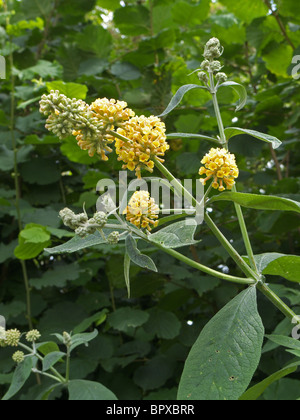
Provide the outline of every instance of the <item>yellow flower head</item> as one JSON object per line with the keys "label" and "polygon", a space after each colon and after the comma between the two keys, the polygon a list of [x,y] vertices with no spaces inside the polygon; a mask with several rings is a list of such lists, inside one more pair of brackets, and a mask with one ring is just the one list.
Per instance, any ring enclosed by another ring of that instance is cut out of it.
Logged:
{"label": "yellow flower head", "polygon": [[127,220],[138,228],[146,229],[150,232],[153,227],[157,227],[158,223],[158,218],[159,208],[156,204],[154,199],[150,197],[149,192],[145,191],[136,191],[133,195],[129,202],[128,206],[124,212]]}
{"label": "yellow flower head", "polygon": [[212,148],[209,153],[205,155],[205,156],[201,162],[204,166],[200,168],[199,175],[206,175],[206,179],[200,179],[204,186],[208,180],[213,179],[212,187],[222,192],[227,188],[227,189],[231,190],[235,184],[235,180],[239,175],[239,170],[236,163],[235,155],[229,153],[226,149]]}
{"label": "yellow flower head", "polygon": [[95,113],[97,118],[105,123],[105,125],[109,127],[109,129],[114,129],[114,126],[122,126],[124,122],[135,116],[135,112],[127,107],[127,103],[123,101],[118,101],[114,99],[109,100],[106,98],[101,98],[103,99],[98,99],[90,105],[90,109]]}
{"label": "yellow flower head", "polygon": [[102,156],[102,160],[107,161],[108,159],[106,152],[110,153],[113,150],[107,145],[114,142],[114,137],[107,132],[113,130],[117,127],[122,127],[127,120],[135,116],[134,111],[128,108],[126,102],[114,100],[116,99],[99,98],[88,107],[91,114],[89,119],[86,123],[88,127],[91,123],[98,128],[98,136],[90,135],[90,131],[85,128],[73,131],[73,135],[75,135],[79,146],[82,150],[88,150],[89,155],[93,157],[96,153]]}
{"label": "yellow flower head", "polygon": [[124,162],[123,169],[128,169],[132,171],[136,170],[136,174],[140,179],[142,167],[152,173],[154,167],[154,163],[151,159],[154,155],[162,162],[164,161],[161,158],[169,148],[166,138],[165,132],[166,130],[165,124],[157,117],[153,116],[149,117],[142,116],[138,117],[134,117],[125,123],[122,128],[118,128],[117,133],[128,138],[130,141],[123,141],[117,138],[115,143],[116,147],[116,152],[119,158],[117,159]]}

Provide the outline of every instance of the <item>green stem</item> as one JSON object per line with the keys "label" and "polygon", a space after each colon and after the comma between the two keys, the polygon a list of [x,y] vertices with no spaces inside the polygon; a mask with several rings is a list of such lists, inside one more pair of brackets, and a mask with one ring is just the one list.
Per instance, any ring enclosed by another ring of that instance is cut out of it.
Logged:
{"label": "green stem", "polygon": [[[235,208],[237,215],[243,238],[250,264],[255,273],[258,273],[258,271],[253,251],[248,232],[242,210],[240,204],[234,203]],[[209,74],[210,80],[211,89],[210,89],[212,97],[215,112],[218,124],[219,129],[220,137],[225,148],[228,150],[228,142],[226,138],[223,122],[221,114],[217,97],[217,91],[214,79],[214,75],[211,71]],[[232,190],[237,193],[236,186],[235,185]]]}
{"label": "green stem", "polygon": [[214,277],[227,281],[239,284],[248,285],[253,285],[257,282],[251,278],[248,279],[236,277],[219,272],[203,265],[185,256],[174,250],[169,248],[165,248],[165,247],[156,243],[155,245],[159,248],[173,257],[179,260],[196,269]]}
{"label": "green stem", "polygon": [[260,282],[257,283],[257,288],[277,307],[288,319],[293,320],[297,320],[300,324],[300,317],[295,314],[292,310],[292,309],[287,306],[268,286],[267,284]]}
{"label": "green stem", "polygon": [[[248,265],[237,252],[213,222],[207,214],[204,219],[208,225],[212,230],[215,235],[221,243],[245,274],[251,278],[258,280],[259,279],[256,273],[254,273]],[[172,183],[174,187],[178,192],[183,193],[193,206],[199,205],[196,200],[183,186],[168,170],[165,166],[154,157],[153,159],[156,166],[167,179]]]}
{"label": "green stem", "polygon": [[[11,49],[9,55],[9,60],[11,76],[11,93],[10,116],[10,127],[11,141],[13,152],[14,174],[14,180],[16,196],[15,203],[19,232],[23,230],[22,222],[20,206],[21,190],[20,192],[19,176],[17,155],[18,151],[17,146],[15,135],[15,78],[13,72],[14,62],[13,53]],[[32,319],[31,312],[31,300],[27,269],[25,261],[20,260],[25,288],[26,298],[26,315],[28,322],[29,329],[33,329]],[[4,10],[7,14],[8,10],[7,2],[4,0],[3,5]],[[6,19],[6,25],[10,25],[10,18],[9,15]]]}
{"label": "green stem", "polygon": [[233,259],[236,263],[246,275],[258,281],[260,280],[260,278],[257,273],[254,272],[248,265],[226,238],[215,224],[208,214],[205,214],[205,221],[208,226],[218,239],[222,245]]}
{"label": "green stem", "polygon": [[[29,354],[31,354],[37,357],[39,361],[43,362],[44,359],[43,358],[39,353],[28,346],[22,343],[19,343],[19,346],[29,352]],[[66,382],[65,378],[61,375],[59,373],[55,368],[51,367],[50,370],[61,383],[65,383]]]}
{"label": "green stem", "polygon": [[65,382],[68,383],[70,379],[70,363],[71,357],[70,353],[70,349],[68,346],[67,351],[66,368],[66,377]]}
{"label": "green stem", "polygon": [[227,147],[228,142],[227,141],[226,137],[222,118],[217,98],[217,90],[215,86],[214,78],[214,74],[211,72],[209,72],[210,86],[210,90],[212,97],[215,112],[219,129],[220,136],[222,144]]}

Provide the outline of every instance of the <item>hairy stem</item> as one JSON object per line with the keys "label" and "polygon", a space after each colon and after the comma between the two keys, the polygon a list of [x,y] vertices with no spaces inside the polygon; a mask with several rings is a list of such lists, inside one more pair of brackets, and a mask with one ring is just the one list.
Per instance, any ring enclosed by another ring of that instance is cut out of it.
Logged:
{"label": "hairy stem", "polygon": [[[15,203],[19,232],[23,229],[22,222],[20,206],[20,202],[21,194],[19,180],[18,163],[17,156],[18,152],[15,135],[15,77],[13,73],[14,61],[13,52],[11,48],[9,56],[11,87],[10,119],[10,125],[11,143],[13,151],[14,175],[14,180],[16,196]],[[26,316],[28,323],[29,328],[32,329],[33,328],[31,312],[31,300],[27,269],[25,261],[20,260],[25,288],[26,298]],[[4,0],[3,5],[4,10],[7,14],[8,9],[6,0]],[[9,15],[6,19],[6,25],[10,25],[10,18]]]}
{"label": "hairy stem", "polygon": [[[258,272],[254,255],[248,232],[242,210],[241,206],[235,203],[234,204],[237,215],[243,238],[244,242],[247,252],[250,264],[255,273]],[[223,122],[219,106],[217,97],[217,93],[215,85],[214,76],[211,71],[209,75],[210,77],[210,86],[213,102],[215,112],[218,124],[220,135],[222,142],[228,151],[228,142],[226,138]],[[233,189],[234,192],[237,192],[236,186],[234,186]]]}

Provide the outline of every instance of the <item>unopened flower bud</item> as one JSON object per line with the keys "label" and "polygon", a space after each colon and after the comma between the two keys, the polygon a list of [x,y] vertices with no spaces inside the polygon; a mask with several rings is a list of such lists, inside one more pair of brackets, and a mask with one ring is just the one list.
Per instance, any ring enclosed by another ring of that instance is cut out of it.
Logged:
{"label": "unopened flower bud", "polygon": [[114,245],[118,244],[119,240],[120,240],[120,236],[119,232],[115,231],[116,232],[112,232],[107,238],[107,240],[110,245]]}
{"label": "unopened flower bud", "polygon": [[208,60],[204,60],[201,64],[201,66],[200,66],[202,70],[207,71],[210,69],[210,62]]}
{"label": "unopened flower bud", "polygon": [[227,81],[228,78],[226,74],[222,72],[218,73],[217,73],[215,77],[216,77],[216,79],[219,83],[223,83]]}
{"label": "unopened flower bud", "polygon": [[41,336],[40,332],[37,330],[33,330],[29,331],[26,335],[26,340],[29,342],[36,342]]}
{"label": "unopened flower bud", "polygon": [[70,334],[66,332],[63,332],[63,336],[64,344],[69,347],[69,345],[70,347],[72,343],[72,339]]}
{"label": "unopened flower bud", "polygon": [[221,70],[222,69],[222,65],[221,65],[220,61],[215,61],[217,60],[213,61],[210,63],[210,67],[212,71],[217,72]]}
{"label": "unopened flower bud", "polygon": [[21,351],[18,351],[13,354],[12,358],[15,363],[19,364],[23,362],[25,358],[25,354]]}
{"label": "unopened flower bud", "polygon": [[20,331],[16,329],[12,329],[14,330],[10,330],[6,331],[6,337],[5,341],[7,345],[13,347],[17,347],[19,344],[19,342],[21,335]]}
{"label": "unopened flower bud", "polygon": [[199,80],[203,81],[204,83],[208,83],[209,79],[207,74],[204,72],[199,72],[198,75]]}
{"label": "unopened flower bud", "polygon": [[95,222],[99,227],[100,228],[104,228],[107,222],[107,215],[103,212],[98,212],[96,213],[95,213],[93,218],[95,221]]}

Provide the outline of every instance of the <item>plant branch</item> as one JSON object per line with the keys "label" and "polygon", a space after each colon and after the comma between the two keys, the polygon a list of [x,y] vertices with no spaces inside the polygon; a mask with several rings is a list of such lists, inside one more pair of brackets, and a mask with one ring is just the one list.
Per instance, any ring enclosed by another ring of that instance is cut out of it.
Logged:
{"label": "plant branch", "polygon": [[281,31],[288,44],[295,50],[296,48],[292,41],[291,40],[288,35],[285,27],[279,15],[278,11],[274,10],[273,9],[270,0],[264,0],[264,2],[267,6],[276,20]]}

